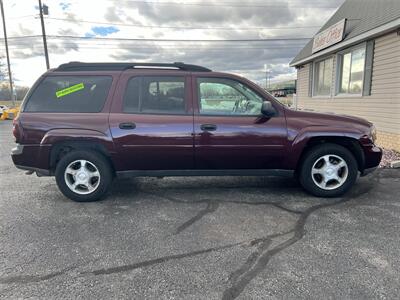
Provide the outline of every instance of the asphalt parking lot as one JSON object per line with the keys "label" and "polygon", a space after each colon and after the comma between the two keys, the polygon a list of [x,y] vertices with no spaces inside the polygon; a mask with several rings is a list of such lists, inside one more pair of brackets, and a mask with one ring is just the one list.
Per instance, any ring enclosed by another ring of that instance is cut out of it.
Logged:
{"label": "asphalt parking lot", "polygon": [[0,298],[79,298],[190,299],[284,299],[359,298],[396,299],[400,292],[400,170],[383,169],[361,179],[349,194],[339,199],[320,199],[307,195],[294,180],[283,178],[255,177],[172,178],[157,179],[143,178],[115,181],[111,195],[106,200],[96,203],[75,203],[67,199],[58,191],[54,178],[39,178],[34,175],[28,176],[13,166],[9,154],[12,147],[11,121],[0,122]]}

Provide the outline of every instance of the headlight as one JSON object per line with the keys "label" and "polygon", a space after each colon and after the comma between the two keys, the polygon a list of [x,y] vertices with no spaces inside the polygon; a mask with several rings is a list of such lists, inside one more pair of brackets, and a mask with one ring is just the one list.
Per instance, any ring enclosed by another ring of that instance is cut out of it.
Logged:
{"label": "headlight", "polygon": [[375,143],[375,142],[377,138],[377,133],[376,128],[373,124],[370,129],[370,137],[373,143]]}

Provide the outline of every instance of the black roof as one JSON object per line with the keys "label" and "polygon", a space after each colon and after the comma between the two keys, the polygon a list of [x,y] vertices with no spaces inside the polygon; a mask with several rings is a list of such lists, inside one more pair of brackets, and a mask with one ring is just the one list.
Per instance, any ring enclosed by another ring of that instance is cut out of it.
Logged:
{"label": "black roof", "polygon": [[183,71],[204,72],[210,72],[211,70],[207,68],[198,65],[186,64],[182,62],[166,63],[103,63],[95,63],[73,62],[62,64],[54,71],[95,71],[99,70],[108,71],[121,71],[138,67],[143,68],[150,67],[148,68],[174,69],[178,69]]}

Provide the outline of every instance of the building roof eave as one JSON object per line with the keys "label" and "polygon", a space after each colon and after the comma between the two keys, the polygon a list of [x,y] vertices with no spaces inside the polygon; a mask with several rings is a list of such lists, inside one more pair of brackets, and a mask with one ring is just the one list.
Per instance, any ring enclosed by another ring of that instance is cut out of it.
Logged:
{"label": "building roof eave", "polygon": [[364,41],[369,39],[389,32],[398,29],[400,26],[400,18],[398,18],[381,26],[377,27],[347,40],[344,40],[326,49],[320,51],[305,58],[296,61],[294,60],[288,65],[291,67],[295,67],[306,63],[324,55],[326,55],[336,51],[342,50],[342,49]]}

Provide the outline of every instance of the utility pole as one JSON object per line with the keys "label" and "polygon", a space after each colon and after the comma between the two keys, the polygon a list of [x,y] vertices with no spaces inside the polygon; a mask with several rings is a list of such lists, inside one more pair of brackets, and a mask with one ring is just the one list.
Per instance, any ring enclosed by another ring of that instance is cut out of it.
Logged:
{"label": "utility pole", "polygon": [[271,73],[270,69],[267,69],[266,72],[266,89],[268,90],[270,87],[270,78],[271,80],[270,73]]}
{"label": "utility pole", "polygon": [[12,105],[15,106],[14,92],[13,85],[12,75],[11,70],[9,54],[8,45],[7,35],[5,18],[3,2],[3,0],[0,0],[0,2],[1,12],[3,25],[4,37],[6,51],[6,55],[8,70],[9,82],[10,90],[10,94],[12,102]]}
{"label": "utility pole", "polygon": [[45,6],[43,8],[41,0],[37,0],[39,1],[39,9],[41,22],[42,34],[43,39],[44,51],[46,63],[47,70],[48,69],[50,68],[49,59],[48,53],[46,36],[44,20],[43,15],[43,9],[46,9],[45,13],[47,16],[48,12],[48,8],[49,7]]}
{"label": "utility pole", "polygon": [[266,76],[266,89],[267,91],[270,86],[269,82],[270,76],[269,76],[271,71],[268,67],[268,65],[266,64],[264,64],[264,68]]}

